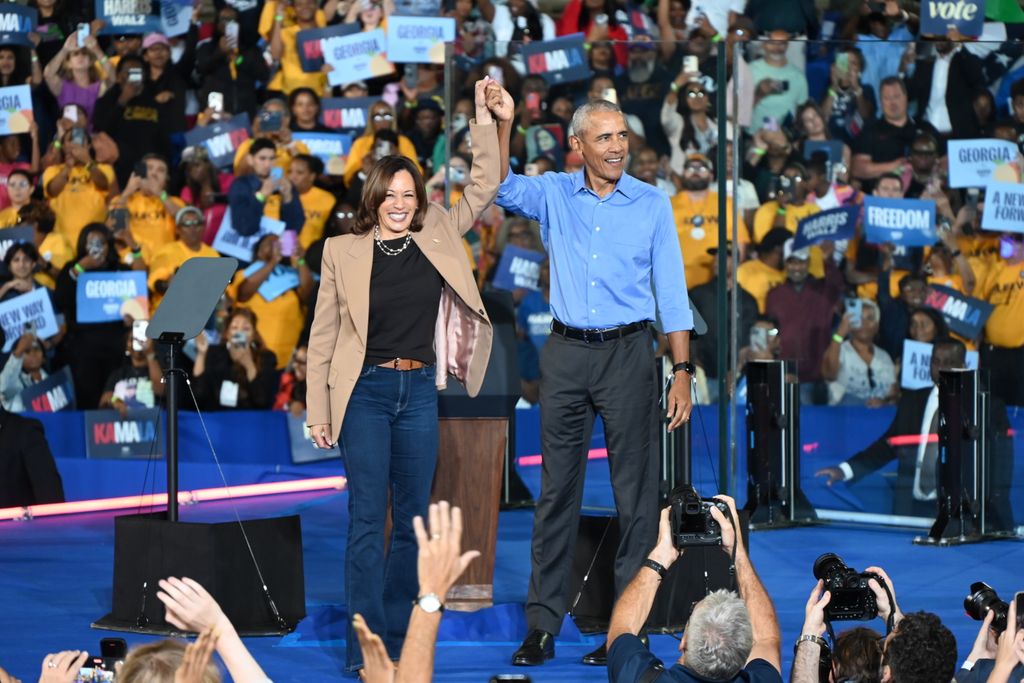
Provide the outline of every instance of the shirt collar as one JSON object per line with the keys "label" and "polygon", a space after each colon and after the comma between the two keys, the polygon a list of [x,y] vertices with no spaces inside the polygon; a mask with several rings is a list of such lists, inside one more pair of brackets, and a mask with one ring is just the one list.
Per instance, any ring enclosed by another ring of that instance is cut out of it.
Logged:
{"label": "shirt collar", "polygon": [[[615,187],[612,194],[619,192],[627,199],[632,199],[637,195],[635,183],[641,182],[624,172]],[[581,169],[571,175],[573,195],[584,189],[590,190],[586,188],[584,176],[586,169]]]}

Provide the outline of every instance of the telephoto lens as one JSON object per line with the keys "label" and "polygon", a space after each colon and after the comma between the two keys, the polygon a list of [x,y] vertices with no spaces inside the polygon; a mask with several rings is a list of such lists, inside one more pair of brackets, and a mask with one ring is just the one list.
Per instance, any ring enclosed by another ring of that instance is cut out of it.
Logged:
{"label": "telephoto lens", "polygon": [[994,589],[984,582],[973,582],[970,587],[970,594],[964,598],[964,608],[968,616],[977,621],[983,621],[990,610],[994,615],[990,627],[998,633],[1002,633],[1006,629],[1008,614],[1008,603],[1000,599]]}
{"label": "telephoto lens", "polygon": [[870,572],[858,572],[846,565],[843,560],[833,553],[825,553],[817,558],[813,565],[813,575],[824,582],[824,589],[830,592],[831,598],[825,609],[825,618],[831,621],[868,621],[878,616],[876,597],[867,582],[874,577],[881,585],[885,585],[882,578]]}

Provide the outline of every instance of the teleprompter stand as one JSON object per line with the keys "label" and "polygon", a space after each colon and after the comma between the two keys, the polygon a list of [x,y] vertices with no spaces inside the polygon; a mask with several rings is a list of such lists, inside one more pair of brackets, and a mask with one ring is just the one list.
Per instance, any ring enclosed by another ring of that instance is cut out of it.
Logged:
{"label": "teleprompter stand", "polygon": [[172,576],[193,578],[207,589],[242,635],[275,635],[289,632],[305,614],[301,530],[298,516],[213,524],[180,522],[178,512],[178,414],[181,384],[188,374],[178,363],[183,345],[202,331],[237,267],[237,261],[230,258],[194,258],[185,262],[176,274],[160,306],[148,325],[147,336],[168,350],[165,374],[167,409],[167,510],[156,513],[116,517],[112,612],[91,625],[95,628],[167,635],[178,631],[164,620],[164,606],[157,598],[158,580]]}

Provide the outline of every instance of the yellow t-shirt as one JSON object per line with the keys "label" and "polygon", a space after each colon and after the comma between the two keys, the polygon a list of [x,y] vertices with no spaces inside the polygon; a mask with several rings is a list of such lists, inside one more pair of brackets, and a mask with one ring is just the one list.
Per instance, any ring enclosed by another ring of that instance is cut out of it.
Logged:
{"label": "yellow t-shirt", "polygon": [[[370,153],[375,137],[371,134],[364,134],[354,140],[347,159],[343,177],[346,184],[350,184],[352,180],[362,169],[363,158]],[[418,161],[418,157],[415,147],[410,139],[403,135],[398,135],[398,149],[400,154],[411,160],[422,173],[422,169]]]}
{"label": "yellow t-shirt", "polygon": [[[135,240],[153,253],[158,251],[165,245],[175,241],[175,216],[168,212],[164,203],[159,197],[147,195],[138,191],[128,198],[125,205],[129,213],[129,228]],[[183,201],[176,197],[169,197],[170,202],[177,207],[176,211],[185,205]]]}
{"label": "yellow t-shirt", "polygon": [[[90,172],[83,166],[76,165],[71,169],[67,183],[58,196],[50,196],[48,189],[50,182],[61,172],[63,165],[59,164],[45,168],[42,184],[56,218],[55,230],[65,237],[69,244],[77,244],[78,237],[83,227],[91,222],[102,222],[106,221],[108,192],[97,189],[92,181]],[[97,166],[112,187],[115,180],[113,168],[105,163]]]}
{"label": "yellow t-shirt", "polygon": [[[678,237],[682,252],[688,290],[711,281],[713,274],[713,256],[707,253],[707,249],[718,246],[719,217],[718,212],[718,193],[713,191],[706,192],[701,200],[695,200],[687,191],[682,191],[670,198]],[[732,235],[732,198],[726,198],[727,234]],[[738,230],[740,245],[747,242],[746,227],[740,215]]]}
{"label": "yellow t-shirt", "polygon": [[741,264],[737,270],[737,280],[740,286],[755,298],[760,313],[765,312],[767,294],[771,289],[785,281],[785,270],[776,270],[758,259],[752,259]]}
{"label": "yellow t-shirt", "polygon": [[999,261],[993,264],[986,275],[984,284],[981,289],[981,298],[995,307],[985,326],[985,340],[997,346],[1007,348],[1016,348],[1024,346],[1024,262],[1008,263],[1004,261]]}
{"label": "yellow t-shirt", "polygon": [[312,187],[309,191],[299,196],[304,211],[305,221],[299,235],[299,242],[303,249],[308,249],[311,244],[320,238],[323,234],[326,223],[330,217],[330,213],[336,201],[334,195],[317,187]]}
{"label": "yellow t-shirt", "polygon": [[162,298],[162,294],[156,292],[155,285],[158,280],[169,280],[184,262],[194,257],[211,257],[215,258],[221,256],[218,252],[204,243],[200,243],[199,251],[192,251],[181,240],[176,240],[160,247],[148,262],[148,285],[150,292],[151,311],[155,311]]}
{"label": "yellow t-shirt", "polygon": [[[287,34],[288,29],[296,27],[294,6],[289,2],[279,9],[277,0],[268,0],[263,6],[258,25],[258,33],[269,45],[271,38],[275,15],[279,14],[283,17],[282,26],[282,40],[285,44],[285,54],[287,54],[288,46]],[[282,84],[286,77],[283,70],[284,54],[282,60],[282,69],[277,69],[268,86],[268,90],[284,90]],[[327,23],[327,18],[324,12],[318,8],[314,20],[317,27],[325,27]],[[301,73],[301,67],[297,68]]]}
{"label": "yellow t-shirt", "polygon": [[[780,206],[777,201],[772,200],[762,205],[755,213],[754,220],[754,239],[759,243],[772,228]],[[806,203],[800,206],[788,205],[785,210],[785,228],[795,236],[799,221],[821,211],[815,204]],[[820,278],[824,278],[824,258],[820,249],[813,245],[810,249],[810,255],[808,271],[810,275]]]}
{"label": "yellow t-shirt", "polygon": [[282,29],[282,36],[283,50],[280,62],[280,69],[278,73],[280,77],[280,90],[287,94],[301,87],[310,88],[319,95],[323,95],[326,89],[328,80],[326,74],[319,72],[306,72],[302,70],[299,55],[296,37],[301,28],[297,25]]}
{"label": "yellow t-shirt", "polygon": [[278,369],[284,368],[288,363],[295,348],[304,324],[304,315],[299,297],[295,288],[269,302],[264,299],[258,292],[245,302],[238,301],[238,289],[246,278],[242,270],[238,270],[229,291],[237,306],[253,310],[257,318],[257,329],[267,348],[275,354]]}
{"label": "yellow t-shirt", "polygon": [[19,224],[20,220],[19,211],[12,206],[9,206],[0,211],[0,228],[8,228]]}
{"label": "yellow t-shirt", "polygon": [[[280,167],[286,175],[290,169],[291,161],[293,157],[292,152],[285,146],[277,145],[277,153],[274,163],[274,167]],[[234,173],[238,176],[242,160],[248,153],[253,143],[253,139],[248,139],[241,143],[236,151],[233,163]],[[294,141],[293,144],[296,154],[309,154],[310,152],[307,146],[302,141]]]}
{"label": "yellow t-shirt", "polygon": [[[49,262],[58,270],[64,267],[74,256],[73,248],[63,236],[55,231],[51,231],[43,240],[38,249],[41,257]],[[38,273],[34,276],[37,282],[51,289],[55,287],[55,279],[44,273]]]}

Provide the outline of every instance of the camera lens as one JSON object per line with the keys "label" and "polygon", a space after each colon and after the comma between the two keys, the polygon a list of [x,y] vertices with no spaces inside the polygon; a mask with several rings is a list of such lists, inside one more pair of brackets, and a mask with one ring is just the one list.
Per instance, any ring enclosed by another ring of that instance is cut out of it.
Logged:
{"label": "camera lens", "polygon": [[971,584],[970,593],[964,600],[964,607],[968,616],[977,621],[983,621],[988,612],[992,611],[994,615],[991,625],[992,629],[999,633],[1003,632],[1007,626],[1008,604],[1000,599],[994,589],[984,582],[976,582]]}
{"label": "camera lens", "polygon": [[813,574],[816,579],[827,581],[838,573],[843,573],[847,568],[844,562],[835,553],[825,553],[818,557],[813,564]]}

